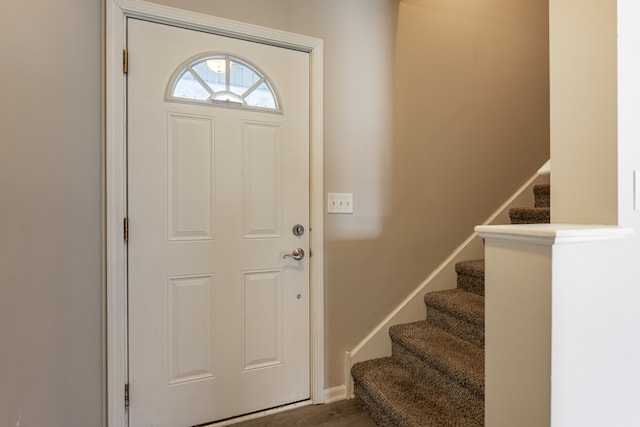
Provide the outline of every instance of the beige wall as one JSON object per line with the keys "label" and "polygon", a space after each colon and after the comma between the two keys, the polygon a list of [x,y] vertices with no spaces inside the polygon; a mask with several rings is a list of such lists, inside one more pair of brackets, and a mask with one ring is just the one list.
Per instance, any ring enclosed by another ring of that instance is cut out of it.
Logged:
{"label": "beige wall", "polygon": [[[350,349],[471,232],[474,225],[483,220],[548,158],[547,5],[535,0],[488,0],[478,7],[467,0],[432,1],[424,0],[156,0],[211,14],[325,39],[325,191],[355,193],[354,216],[326,216],[326,319],[327,387],[342,384],[343,352]],[[0,167],[1,206],[0,273],[0,425],[40,425],[98,425],[103,413],[103,292],[101,198],[101,7],[99,0],[65,0],[54,2],[37,1],[38,13],[33,16],[34,2],[5,4],[0,19],[2,77]]]}
{"label": "beige wall", "polygon": [[55,1],[3,2],[0,17],[0,346],[0,426],[100,426],[103,416],[103,302],[101,206],[102,197],[101,88],[101,0],[63,0]]}
{"label": "beige wall", "polygon": [[561,166],[553,168],[552,221],[556,223],[618,224],[618,184],[617,175],[618,161],[617,61],[617,2],[583,1],[577,0],[559,1],[551,0],[550,5],[550,32],[551,88],[553,95],[551,99],[551,146],[553,163]]}

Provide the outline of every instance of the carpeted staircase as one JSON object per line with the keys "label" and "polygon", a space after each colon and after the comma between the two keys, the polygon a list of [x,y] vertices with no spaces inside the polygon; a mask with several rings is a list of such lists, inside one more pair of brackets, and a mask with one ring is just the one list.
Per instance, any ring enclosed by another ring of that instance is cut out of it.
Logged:
{"label": "carpeted staircase", "polygon": [[[392,356],[358,363],[352,367],[355,395],[378,425],[404,427],[484,426],[484,259],[458,262],[455,267],[457,275],[457,288],[429,293],[424,297],[426,308],[426,320],[392,326],[389,330],[392,343]],[[549,185],[535,185],[534,190],[535,208],[516,208],[509,210],[512,224],[537,223],[548,223],[550,216],[549,200],[550,190]]]}

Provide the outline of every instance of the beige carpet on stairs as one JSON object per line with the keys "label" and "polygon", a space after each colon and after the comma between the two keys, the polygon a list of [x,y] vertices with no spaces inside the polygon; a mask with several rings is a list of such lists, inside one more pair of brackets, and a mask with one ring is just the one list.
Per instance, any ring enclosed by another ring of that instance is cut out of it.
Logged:
{"label": "beige carpet on stairs", "polygon": [[[457,275],[457,288],[448,290],[432,292],[425,295],[426,317],[424,321],[392,326],[389,331],[392,341],[392,356],[358,363],[353,366],[352,373],[356,398],[379,426],[398,427],[468,427],[484,425],[484,260],[470,260],[457,263],[455,267]],[[535,207],[510,209],[510,219],[513,224],[532,223],[548,223],[550,215],[550,185],[536,185],[534,191]]]}

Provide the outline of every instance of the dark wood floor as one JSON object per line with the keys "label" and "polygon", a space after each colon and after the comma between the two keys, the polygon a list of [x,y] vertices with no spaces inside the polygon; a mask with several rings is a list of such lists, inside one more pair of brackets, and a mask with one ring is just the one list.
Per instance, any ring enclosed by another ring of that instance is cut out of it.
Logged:
{"label": "dark wood floor", "polygon": [[313,405],[302,407],[261,418],[234,424],[233,427],[273,427],[277,426],[310,427],[375,427],[376,425],[373,421],[361,408],[355,400],[343,400],[334,403],[323,405]]}

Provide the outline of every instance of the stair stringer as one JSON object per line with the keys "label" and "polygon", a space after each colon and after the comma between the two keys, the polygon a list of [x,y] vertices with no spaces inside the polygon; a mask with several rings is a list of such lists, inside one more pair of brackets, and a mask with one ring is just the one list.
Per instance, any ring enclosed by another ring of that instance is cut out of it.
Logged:
{"label": "stair stringer", "polygon": [[[391,340],[387,329],[393,325],[424,320],[425,312],[424,296],[427,292],[456,288],[456,274],[454,266],[457,262],[470,259],[484,258],[484,245],[477,232],[473,232],[421,283],[350,351],[345,352],[344,374],[346,398],[353,398],[353,380],[351,376],[351,368],[356,363],[372,359],[391,356]],[[512,207],[533,205],[532,186],[549,182],[549,177],[538,172],[531,177],[491,215],[480,225],[509,224],[509,211]]]}

